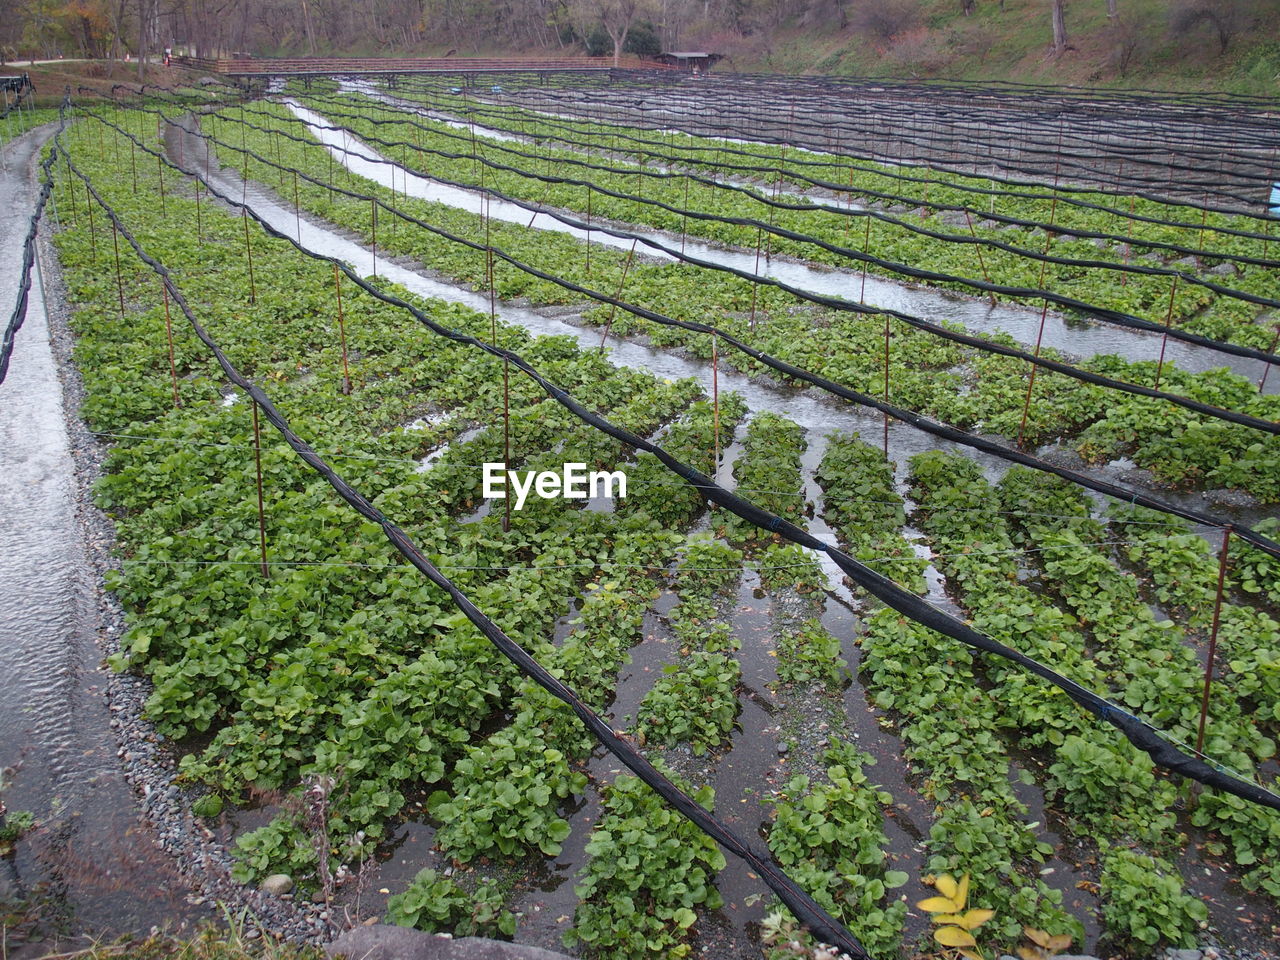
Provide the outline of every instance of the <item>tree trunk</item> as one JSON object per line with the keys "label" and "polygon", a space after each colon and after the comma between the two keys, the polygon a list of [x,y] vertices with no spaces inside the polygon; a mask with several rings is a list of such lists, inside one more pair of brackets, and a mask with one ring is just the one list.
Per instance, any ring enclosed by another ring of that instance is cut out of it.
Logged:
{"label": "tree trunk", "polygon": [[629,33],[630,21],[616,34],[606,25],[606,32],[608,32],[613,42],[613,64],[615,68],[619,67],[622,51]]}
{"label": "tree trunk", "polygon": [[1052,0],[1053,52],[1055,56],[1061,55],[1066,50],[1067,38],[1065,24],[1065,10],[1066,0]]}
{"label": "tree trunk", "polygon": [[147,0],[138,0],[139,21],[138,30],[138,77],[140,82],[145,82],[146,45],[147,13]]}
{"label": "tree trunk", "polygon": [[[302,4],[303,24],[307,43],[308,55],[313,57],[316,56],[317,49],[315,39],[315,30],[309,5],[306,0],[302,0]],[[382,18],[374,18],[375,22],[379,22]]]}

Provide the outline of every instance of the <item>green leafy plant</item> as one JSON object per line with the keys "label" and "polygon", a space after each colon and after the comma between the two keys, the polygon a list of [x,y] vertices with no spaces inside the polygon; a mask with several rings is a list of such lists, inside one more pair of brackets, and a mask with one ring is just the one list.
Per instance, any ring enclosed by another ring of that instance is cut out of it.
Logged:
{"label": "green leafy plant", "polygon": [[1208,910],[1203,902],[1183,892],[1181,879],[1172,865],[1162,859],[1119,847],[1113,847],[1105,853],[1100,885],[1104,917],[1109,935],[1121,944],[1148,951],[1163,943],[1183,948],[1194,946],[1197,931],[1208,916]]}
{"label": "green leafy plant", "polygon": [[451,877],[441,876],[435,869],[425,868],[418,873],[403,892],[388,898],[386,919],[388,923],[435,932],[448,932],[458,936],[515,936],[516,916],[502,907],[503,899],[492,883],[483,883],[472,893],[466,893]]}
{"label": "green leafy plant", "polygon": [[[605,791],[605,812],[585,849],[591,858],[576,891],[580,899],[572,928],[565,936],[566,945],[580,944],[594,957],[633,960],[656,956],[679,958],[691,953],[689,939],[700,909],[716,909],[724,902],[713,884],[715,873],[725,866],[724,856],[712,840],[665,804],[638,777],[620,776]],[[714,793],[709,786],[692,793],[695,801],[710,810]]]}
{"label": "green leafy plant", "polygon": [[663,667],[663,674],[642,701],[636,730],[641,741],[668,746],[687,741],[698,755],[727,741],[727,736],[733,728],[739,708],[736,690],[741,676],[741,668],[737,660],[720,654],[695,651],[681,661]]}

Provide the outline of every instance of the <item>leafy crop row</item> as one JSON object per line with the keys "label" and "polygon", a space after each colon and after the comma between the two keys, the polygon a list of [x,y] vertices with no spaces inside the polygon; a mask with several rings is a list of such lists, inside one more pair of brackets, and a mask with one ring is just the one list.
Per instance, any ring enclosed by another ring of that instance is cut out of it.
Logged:
{"label": "leafy crop row", "polygon": [[[1234,424],[1205,421],[1160,401],[1108,392],[1053,373],[1039,377],[1025,436],[1043,439],[1080,433],[1081,452],[1093,459],[1110,459],[1127,454],[1170,484],[1242,487],[1270,500],[1279,497],[1280,440]],[[764,289],[756,299],[765,319],[757,330],[749,319],[752,292],[745,282],[684,266],[639,264],[629,270],[623,299],[677,317],[718,317],[719,325],[777,356],[864,391],[879,392],[883,375],[882,319],[840,314],[816,337],[812,312],[787,308],[788,296]],[[1026,390],[1026,366],[1015,360],[961,350],[918,333],[895,330],[891,352],[891,400],[965,428],[1018,435]],[[493,222],[489,228],[494,243],[534,266],[612,294],[625,269],[624,254],[595,246],[588,275],[582,244],[565,236]],[[1243,378],[1221,371],[1192,375],[1166,367],[1160,381],[1175,392],[1266,418],[1278,415],[1280,399],[1261,395]],[[435,270],[478,285],[484,276],[484,257],[421,231],[391,230],[385,222],[378,234],[379,247],[410,254]],[[204,122],[230,144],[246,140],[250,148],[298,166],[323,179],[332,165],[323,149],[241,127],[229,117]],[[468,238],[487,236],[483,218],[437,204],[426,204],[364,181],[359,188]],[[368,206],[305,183],[300,189],[301,205],[372,240],[372,218]],[[699,356],[710,355],[708,338],[630,318],[606,308],[586,318],[603,324],[610,317],[616,333],[644,332],[656,346],[683,345]],[[541,303],[563,303],[567,292],[500,262],[495,268],[497,291],[505,297],[527,296]],[[1156,378],[1155,364],[1101,355],[1082,365],[1114,377],[1150,385]],[[250,160],[247,168],[288,194],[292,184],[277,170]],[[245,158],[229,146],[219,149],[228,163],[242,165]],[[754,361],[737,361],[749,371]]]}
{"label": "leafy crop row", "polygon": [[[723,216],[751,218],[838,245],[866,249],[882,259],[933,271],[1021,287],[1048,289],[1101,307],[1163,320],[1172,292],[1174,320],[1192,322],[1188,328],[1266,350],[1274,333],[1260,322],[1258,306],[1188,284],[1172,291],[1170,277],[1086,268],[1084,263],[1147,264],[1161,255],[1141,246],[1143,237],[1199,248],[1204,232],[1142,223],[1135,237],[1134,223],[1118,215],[1071,205],[1000,196],[1000,213],[1007,217],[1129,237],[1128,244],[1057,235],[1047,243],[1044,228],[996,222],[975,209],[966,220],[936,206],[974,205],[975,196],[937,184],[904,186],[902,194],[878,200],[888,169],[805,152],[803,174],[840,186],[843,195],[888,211],[886,219],[873,220],[868,234],[859,220],[833,213],[769,208],[746,193],[700,183],[689,185],[681,178],[656,179],[640,176],[652,158],[628,158],[626,148],[617,151],[617,136],[635,136],[639,131],[612,124],[593,138],[588,129],[575,149],[553,148],[554,136],[540,139],[536,129],[548,119],[524,112],[519,119],[531,121],[538,157],[552,164],[585,160],[591,146],[609,156],[607,170],[566,167],[567,175],[638,199],[596,196],[593,212],[606,219],[647,225],[750,248],[758,241],[755,228],[693,219],[653,206],[651,201]],[[360,133],[444,152],[466,153],[469,140],[488,157],[531,174],[540,173],[533,159],[513,154],[510,146],[479,134],[475,137],[417,117],[398,126],[371,122],[393,118],[400,112],[354,93],[342,99],[369,117],[325,103],[336,119]],[[1229,276],[1210,276],[1218,261],[1184,258],[1172,264],[1177,269],[1268,298],[1280,294],[1273,271],[1255,266],[1225,268]],[[483,179],[508,194],[566,209],[581,209],[582,198],[566,185],[547,186],[513,172],[485,170]],[[724,176],[705,154],[725,145],[713,140],[680,136],[686,151],[663,138],[660,149],[676,167]],[[813,245],[775,236],[768,239],[772,253],[846,266],[847,259]],[[448,160],[433,154],[423,168],[454,180],[475,180],[477,171],[469,159]],[[757,196],[769,197],[769,190],[803,190],[810,185],[747,166],[738,173],[762,181]],[[1214,252],[1260,257],[1267,254],[1262,241],[1212,235]],[[788,159],[785,147],[753,147],[756,164],[787,169]],[[1141,215],[1176,219],[1177,209],[1142,200]],[[999,186],[981,179],[952,174],[947,178],[989,190]],[[1043,264],[1032,258],[1047,250],[1076,264]],[[1023,252],[988,247],[979,254],[973,238],[993,240]],[[1211,223],[1234,226],[1243,218],[1214,214]],[[915,231],[913,221],[946,237],[938,240]],[[1085,202],[1107,202],[1111,198],[1084,196]]]}

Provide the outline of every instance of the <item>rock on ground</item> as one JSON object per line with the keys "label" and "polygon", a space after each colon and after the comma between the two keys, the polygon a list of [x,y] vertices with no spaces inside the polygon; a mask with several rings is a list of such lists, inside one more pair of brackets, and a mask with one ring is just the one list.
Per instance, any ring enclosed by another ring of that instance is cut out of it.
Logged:
{"label": "rock on ground", "polygon": [[378,924],[356,928],[344,933],[324,948],[329,957],[345,956],[351,960],[569,960],[564,955],[539,948],[481,938],[452,938],[399,926]]}

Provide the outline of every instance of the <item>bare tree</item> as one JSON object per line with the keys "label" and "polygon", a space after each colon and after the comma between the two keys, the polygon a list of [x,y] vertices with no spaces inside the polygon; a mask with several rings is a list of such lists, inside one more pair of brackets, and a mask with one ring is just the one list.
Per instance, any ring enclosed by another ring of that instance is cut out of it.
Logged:
{"label": "bare tree", "polygon": [[866,36],[885,42],[914,28],[921,19],[921,8],[916,0],[879,0],[873,3],[861,4],[854,9],[852,16],[852,25],[855,31]]}
{"label": "bare tree", "polygon": [[1066,0],[1051,0],[1051,13],[1053,40],[1053,56],[1059,56],[1067,49],[1067,36],[1065,24],[1065,12]]}
{"label": "bare tree", "polygon": [[1142,45],[1144,32],[1138,20],[1131,14],[1124,17],[1116,17],[1110,21],[1107,30],[1107,37],[1111,44],[1110,63],[1122,77],[1126,76],[1134,57]]}
{"label": "bare tree", "polygon": [[1219,54],[1224,54],[1235,36],[1240,30],[1243,18],[1239,0],[1183,0],[1171,10],[1170,23],[1172,32],[1177,35],[1190,33],[1197,25],[1204,24],[1212,30],[1219,44]]}
{"label": "bare tree", "polygon": [[568,6],[570,15],[579,28],[581,34],[585,36],[597,25],[603,27],[612,42],[614,65],[619,66],[622,51],[633,24],[643,16],[659,16],[652,0],[570,0]]}

